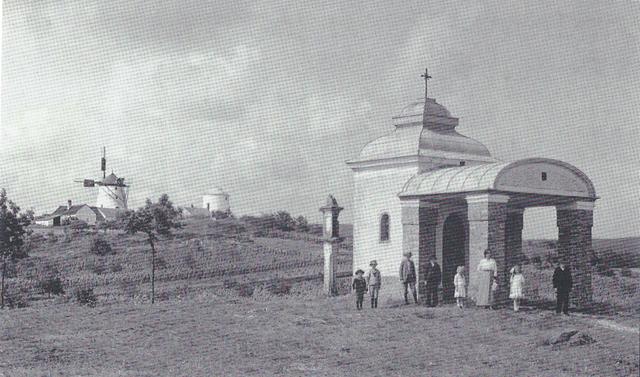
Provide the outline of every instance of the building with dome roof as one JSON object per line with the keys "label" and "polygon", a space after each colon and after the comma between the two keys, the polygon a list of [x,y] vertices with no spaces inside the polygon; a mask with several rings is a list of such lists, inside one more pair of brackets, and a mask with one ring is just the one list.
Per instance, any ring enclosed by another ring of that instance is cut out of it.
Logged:
{"label": "building with dome roof", "polygon": [[230,212],[229,195],[221,189],[216,187],[206,192],[203,196],[203,208],[206,208],[210,212]]}
{"label": "building with dome roof", "polygon": [[[574,301],[582,306],[590,303],[592,295],[590,265],[587,256],[591,249],[591,234],[593,205],[597,197],[592,183],[586,175],[568,163],[544,158],[532,158],[511,162],[496,160],[482,143],[457,132],[458,120],[445,107],[425,94],[425,98],[410,103],[392,118],[393,128],[389,133],[364,145],[357,157],[347,163],[354,175],[353,226],[353,270],[364,269],[375,259],[383,275],[397,284],[399,265],[404,252],[411,252],[417,269],[419,293],[425,295],[424,282],[428,257],[435,256],[442,269],[442,299],[453,299],[453,279],[457,266],[464,266],[470,280],[470,293],[473,298],[476,279],[475,269],[487,248],[491,251],[499,269],[497,301],[508,300],[508,270],[522,258],[522,230],[524,208],[554,206],[557,210],[559,256],[572,266],[574,278]],[[401,290],[382,290],[390,295]]]}

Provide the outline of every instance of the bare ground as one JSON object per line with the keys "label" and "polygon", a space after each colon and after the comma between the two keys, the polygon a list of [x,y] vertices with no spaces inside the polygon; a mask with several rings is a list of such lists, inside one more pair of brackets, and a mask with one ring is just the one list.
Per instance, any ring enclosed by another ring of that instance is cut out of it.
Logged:
{"label": "bare ground", "polygon": [[[530,308],[518,313],[507,310],[459,309],[451,305],[433,309],[420,306],[389,306],[375,310],[355,311],[352,296],[333,298],[274,297],[268,300],[230,297],[203,291],[197,296],[181,301],[165,301],[152,305],[115,304],[89,308],[69,303],[2,311],[0,315],[0,376],[349,376],[353,375],[408,376],[625,376],[639,375],[638,334],[604,326],[588,315],[558,316],[549,311]],[[577,330],[595,339],[595,343],[580,345],[544,345],[544,340],[565,330]]]}

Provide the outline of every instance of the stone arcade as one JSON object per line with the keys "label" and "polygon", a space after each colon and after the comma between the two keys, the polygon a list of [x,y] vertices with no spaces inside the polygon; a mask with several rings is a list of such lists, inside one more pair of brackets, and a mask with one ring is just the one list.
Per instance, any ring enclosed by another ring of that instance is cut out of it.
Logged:
{"label": "stone arcade", "polygon": [[370,260],[376,259],[386,283],[380,295],[399,297],[398,268],[403,252],[412,251],[418,275],[419,294],[423,297],[425,270],[428,257],[435,255],[443,270],[442,292],[444,301],[453,298],[453,276],[458,265],[464,265],[469,277],[470,297],[474,297],[476,267],[485,249],[490,249],[498,265],[498,289],[495,300],[502,303],[508,299],[508,269],[522,257],[522,233],[524,208],[554,206],[557,212],[559,255],[571,264],[574,278],[573,301],[580,306],[587,306],[592,300],[591,275],[588,257],[591,247],[592,211],[597,197],[592,183],[586,175],[568,163],[544,158],[534,158],[505,163],[493,158],[486,147],[479,142],[455,132],[458,121],[448,110],[424,93],[426,100],[419,100],[408,105],[393,119],[395,129],[390,133],[367,144],[356,159],[347,162],[354,173],[354,246],[353,269],[366,269]]}

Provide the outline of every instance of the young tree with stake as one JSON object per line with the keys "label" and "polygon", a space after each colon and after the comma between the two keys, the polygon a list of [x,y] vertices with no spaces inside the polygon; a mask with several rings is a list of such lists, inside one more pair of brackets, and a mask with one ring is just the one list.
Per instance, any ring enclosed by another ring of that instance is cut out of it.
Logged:
{"label": "young tree with stake", "polygon": [[22,247],[24,242],[25,227],[29,225],[30,221],[26,214],[20,214],[20,208],[7,197],[6,189],[0,190],[0,255],[2,259],[2,274],[0,286],[0,308],[4,308],[5,284],[4,286],[7,264],[10,260],[15,260],[28,256]]}
{"label": "young tree with stake", "polygon": [[154,303],[155,299],[155,257],[156,251],[155,246],[155,242],[159,240],[158,236],[171,236],[171,230],[182,226],[178,221],[180,212],[169,199],[168,194],[163,194],[156,204],[147,199],[145,206],[134,211],[129,211],[124,214],[121,220],[124,230],[129,234],[142,233],[146,234],[152,253],[151,280],[151,302]]}

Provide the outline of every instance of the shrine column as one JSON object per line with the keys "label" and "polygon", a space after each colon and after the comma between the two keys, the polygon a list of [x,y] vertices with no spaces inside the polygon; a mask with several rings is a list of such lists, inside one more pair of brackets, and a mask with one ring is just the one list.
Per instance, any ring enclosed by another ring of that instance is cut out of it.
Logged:
{"label": "shrine column", "polygon": [[505,235],[506,241],[507,267],[510,269],[513,265],[522,263],[524,258],[522,251],[522,241],[523,219],[524,208],[508,208],[507,212],[506,233]]}
{"label": "shrine column", "polygon": [[438,218],[438,205],[418,200],[402,200],[403,249],[403,253],[412,252],[412,259],[416,265],[417,281],[416,283],[419,297],[426,297],[426,287],[424,283],[426,275],[426,269],[429,257],[436,255],[436,229]]}
{"label": "shrine column", "polygon": [[557,206],[558,246],[558,252],[560,259],[569,264],[573,277],[572,302],[579,307],[588,307],[592,302],[591,266],[590,261],[590,257],[592,253],[592,236],[593,214],[594,202],[588,201],[577,201],[566,205]]}
{"label": "shrine column", "polygon": [[469,296],[473,299],[477,298],[478,278],[477,267],[483,256],[485,250],[490,249],[492,257],[496,260],[498,279],[497,277],[498,290],[494,293],[496,304],[506,303],[508,299],[508,283],[507,254],[505,248],[505,231],[507,216],[507,203],[509,199],[508,195],[484,193],[486,194],[471,195],[466,197],[468,208],[469,236]]}

